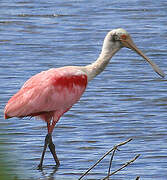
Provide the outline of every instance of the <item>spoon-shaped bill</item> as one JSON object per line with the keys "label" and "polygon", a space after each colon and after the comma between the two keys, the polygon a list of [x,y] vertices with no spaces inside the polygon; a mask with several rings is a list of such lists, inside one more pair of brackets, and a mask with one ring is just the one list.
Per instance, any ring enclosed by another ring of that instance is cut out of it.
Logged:
{"label": "spoon-shaped bill", "polygon": [[130,35],[126,40],[122,39],[124,40],[121,40],[122,44],[126,47],[132,49],[134,51],[142,57],[151,65],[155,72],[161,76],[161,77],[165,77],[165,73],[157,66],[159,65],[157,65],[152,61],[145,55],[144,55],[142,51],[137,48],[136,45],[135,45],[130,37]]}

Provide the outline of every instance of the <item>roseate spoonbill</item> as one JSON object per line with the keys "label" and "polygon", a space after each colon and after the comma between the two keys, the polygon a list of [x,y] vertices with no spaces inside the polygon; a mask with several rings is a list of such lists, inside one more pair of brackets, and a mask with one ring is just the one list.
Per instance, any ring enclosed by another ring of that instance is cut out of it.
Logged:
{"label": "roseate spoonbill", "polygon": [[123,47],[129,48],[133,50],[141,56],[151,65],[155,72],[159,74],[162,77],[166,76],[161,69],[138,49],[133,42],[129,34],[124,29],[120,28],[110,31],[106,36],[103,45],[102,50],[97,60],[91,64],[86,66],[69,66],[58,68],[49,69],[48,71],[44,71],[30,78],[23,86],[8,102],[6,106],[4,111],[4,115],[5,119],[16,117],[20,118],[29,116],[32,117],[38,117],[45,121],[47,124],[48,133],[45,138],[44,148],[42,154],[39,166],[37,167],[42,168],[43,161],[45,153],[47,146],[48,146],[52,154],[58,168],[60,163],[56,154],[55,147],[52,141],[52,132],[56,124],[61,116],[72,107],[72,105],[78,101],[84,92],[88,82],[92,80],[96,76],[104,70],[107,65],[114,54]]}

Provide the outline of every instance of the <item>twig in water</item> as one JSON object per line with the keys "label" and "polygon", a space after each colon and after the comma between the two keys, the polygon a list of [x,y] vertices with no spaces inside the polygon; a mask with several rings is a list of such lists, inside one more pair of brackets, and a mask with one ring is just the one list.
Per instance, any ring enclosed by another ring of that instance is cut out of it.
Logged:
{"label": "twig in water", "polygon": [[[109,176],[111,169],[113,158],[117,149],[117,147],[114,148],[116,149],[114,149],[112,154],[111,157],[108,171],[108,176]],[[109,178],[107,179],[109,180]]]}
{"label": "twig in water", "polygon": [[90,170],[91,171],[101,160],[105,159],[103,158],[105,157],[115,149],[119,147],[120,146],[124,145],[132,140],[132,138],[129,139],[116,145],[110,150],[103,155],[94,165],[89,168],[86,172],[82,174],[78,180],[81,180],[84,176],[88,174]]}
{"label": "twig in water", "polygon": [[127,162],[118,169],[114,171],[104,178],[101,180],[105,180],[110,176],[117,173],[117,172],[121,170],[136,160],[140,155],[141,154],[139,154],[134,157],[134,158]]}

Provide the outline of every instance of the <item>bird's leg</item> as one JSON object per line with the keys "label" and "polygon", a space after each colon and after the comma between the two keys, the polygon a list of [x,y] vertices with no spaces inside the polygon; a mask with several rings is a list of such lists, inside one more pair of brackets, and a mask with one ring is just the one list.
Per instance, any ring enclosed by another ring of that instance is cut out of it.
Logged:
{"label": "bird's leg", "polygon": [[56,154],[55,146],[52,141],[52,137],[51,133],[48,133],[49,139],[49,144],[48,142],[49,145],[48,146],[50,150],[50,152],[51,152],[56,163],[57,168],[60,164],[59,160]]}
{"label": "bird's leg", "polygon": [[38,166],[39,169],[42,169],[42,165],[43,163],[44,157],[48,143],[49,143],[49,134],[47,134],[45,138],[44,148],[42,154],[40,161],[40,164]]}

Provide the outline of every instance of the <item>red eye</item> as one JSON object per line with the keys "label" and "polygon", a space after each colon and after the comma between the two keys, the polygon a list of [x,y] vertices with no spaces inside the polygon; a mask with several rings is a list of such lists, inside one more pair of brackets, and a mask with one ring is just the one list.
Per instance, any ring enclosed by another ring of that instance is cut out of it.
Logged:
{"label": "red eye", "polygon": [[121,34],[121,39],[124,40],[128,39],[127,38],[127,37],[124,33],[122,36]]}

